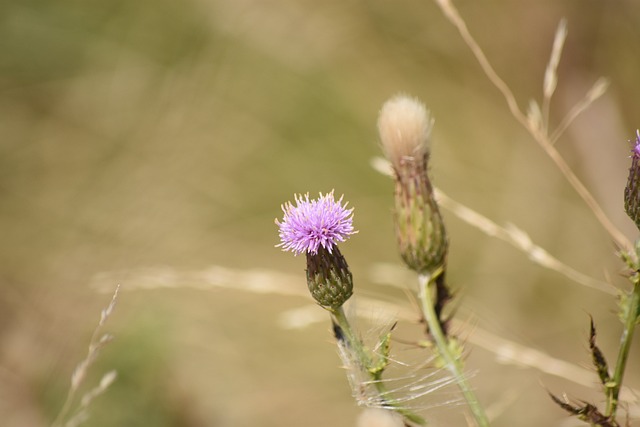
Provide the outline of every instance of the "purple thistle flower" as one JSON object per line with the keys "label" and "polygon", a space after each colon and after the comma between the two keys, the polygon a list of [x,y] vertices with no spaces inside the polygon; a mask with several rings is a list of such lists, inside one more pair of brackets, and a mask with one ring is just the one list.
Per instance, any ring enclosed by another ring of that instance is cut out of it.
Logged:
{"label": "purple thistle flower", "polygon": [[637,137],[632,152],[631,159],[632,159],[627,182],[624,192],[624,202],[625,210],[629,217],[635,222],[637,227],[640,229],[640,129],[637,132]]}
{"label": "purple thistle flower", "polygon": [[347,209],[347,203],[342,204],[342,196],[338,201],[334,200],[333,190],[325,195],[321,193],[319,198],[310,200],[308,192],[304,197],[300,195],[295,195],[295,206],[290,201],[282,205],[284,216],[282,222],[276,219],[276,223],[279,227],[279,234],[281,243],[275,246],[280,247],[285,251],[292,251],[296,255],[306,252],[313,255],[317,254],[320,247],[324,248],[330,253],[337,244],[344,241],[351,235],[357,233],[352,226],[353,208]]}

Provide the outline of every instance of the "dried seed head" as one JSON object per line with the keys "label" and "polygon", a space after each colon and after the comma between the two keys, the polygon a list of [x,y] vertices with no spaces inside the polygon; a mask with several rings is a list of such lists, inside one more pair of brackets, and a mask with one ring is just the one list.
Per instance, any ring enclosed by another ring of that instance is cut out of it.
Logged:
{"label": "dried seed head", "polygon": [[396,170],[400,167],[403,158],[413,158],[422,159],[429,151],[428,143],[433,122],[428,111],[423,104],[416,99],[403,95],[398,95],[385,103],[380,111],[378,121],[378,129],[384,153]]}

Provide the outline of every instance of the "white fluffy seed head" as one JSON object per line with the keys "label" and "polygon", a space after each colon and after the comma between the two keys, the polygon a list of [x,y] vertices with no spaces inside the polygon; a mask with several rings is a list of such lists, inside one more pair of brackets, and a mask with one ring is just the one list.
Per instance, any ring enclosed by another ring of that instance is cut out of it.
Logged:
{"label": "white fluffy seed head", "polygon": [[400,166],[402,158],[422,158],[429,150],[428,143],[433,121],[428,110],[418,99],[403,95],[397,95],[386,102],[381,109],[378,120],[378,129],[384,152],[388,159],[397,170]]}
{"label": "white fluffy seed head", "polygon": [[373,408],[366,408],[359,416],[357,420],[356,427],[404,427],[404,423],[402,417],[398,414],[387,409]]}

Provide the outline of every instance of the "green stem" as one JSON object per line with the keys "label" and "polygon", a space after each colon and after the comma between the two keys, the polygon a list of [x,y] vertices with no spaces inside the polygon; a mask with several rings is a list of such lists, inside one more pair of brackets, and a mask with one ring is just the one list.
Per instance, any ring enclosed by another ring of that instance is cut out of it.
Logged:
{"label": "green stem", "polygon": [[420,287],[419,291],[423,314],[427,323],[430,334],[438,350],[440,356],[448,369],[454,377],[478,425],[482,427],[487,427],[490,425],[484,411],[463,372],[463,366],[459,355],[454,353],[454,351],[450,345],[451,342],[442,330],[440,322],[434,308],[433,293],[430,285],[435,284],[435,280],[440,273],[433,275],[419,274]]}
{"label": "green stem", "polygon": [[621,388],[635,327],[637,322],[640,305],[640,281],[636,280],[634,284],[633,290],[629,296],[626,309],[624,321],[624,327],[620,342],[620,346],[614,375],[611,381],[612,385],[607,394],[607,405],[606,416],[611,419],[615,419],[617,407],[619,402],[618,398]]}
{"label": "green stem", "polygon": [[346,316],[342,307],[339,307],[338,309],[330,311],[334,320],[340,328],[344,336],[344,338],[347,344],[356,354],[360,363],[367,368],[372,363],[370,357],[365,349],[364,345],[360,339],[356,337]]}
{"label": "green stem", "polygon": [[426,425],[426,420],[422,417],[407,409],[396,406],[393,402],[388,400],[388,392],[384,384],[381,380],[382,371],[372,369],[374,362],[372,355],[369,350],[364,344],[356,335],[347,318],[342,307],[334,310],[330,310],[333,320],[340,328],[346,344],[355,354],[358,360],[359,368],[368,375],[369,375],[385,407],[400,414],[408,420],[414,423],[422,426]]}

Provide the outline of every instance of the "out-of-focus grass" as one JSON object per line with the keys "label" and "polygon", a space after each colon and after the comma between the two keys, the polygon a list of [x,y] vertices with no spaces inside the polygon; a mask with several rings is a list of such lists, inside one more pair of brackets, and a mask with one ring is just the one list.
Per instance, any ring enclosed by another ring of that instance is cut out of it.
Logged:
{"label": "out-of-focus grass", "polygon": [[[304,288],[303,260],[278,253],[273,218],[280,215],[279,205],[297,192],[337,190],[355,207],[358,235],[343,248],[356,277],[356,294],[365,291],[399,295],[369,282],[368,273],[373,262],[397,262],[390,219],[391,183],[368,167],[370,157],[378,154],[375,126],[377,111],[386,98],[401,90],[423,98],[436,118],[432,172],[437,186],[500,223],[514,221],[557,257],[585,273],[602,278],[604,270],[620,284],[612,243],[545,157],[513,120],[457,35],[432,2],[219,1],[202,2],[138,1],[134,2],[24,1],[0,5],[0,394],[0,412],[8,426],[47,425],[61,405],[68,380],[107,298],[87,286],[97,273],[158,266],[198,270],[214,264],[240,268],[266,268],[298,274]],[[152,290],[126,292],[137,278],[124,276],[121,299],[109,326],[117,340],[105,349],[94,374],[116,367],[120,378],[93,406],[91,425],[167,426],[324,425],[352,425],[356,413],[327,328],[321,325],[301,332],[280,330],[277,315],[309,300],[226,291]],[[538,95],[555,27],[562,16],[568,18],[569,34],[553,110],[555,123],[601,74],[611,79],[611,91],[560,140],[561,150],[619,225],[636,237],[621,205],[629,140],[638,126],[639,8],[634,1],[602,2],[484,2],[459,5],[471,29],[523,104]],[[619,329],[613,314],[614,301],[533,266],[524,256],[447,215],[451,240],[450,277],[461,298],[461,311],[485,328],[578,364],[586,364],[587,312],[597,319],[603,349],[613,358]],[[557,425],[564,416],[548,399],[540,382],[585,398],[589,392],[530,370],[500,367],[490,353],[472,351],[468,364],[479,371],[473,380],[482,401],[490,405],[507,391],[518,396],[495,425]],[[439,419],[463,426],[457,408],[437,412]],[[638,387],[638,370],[631,366],[628,381]]]}

